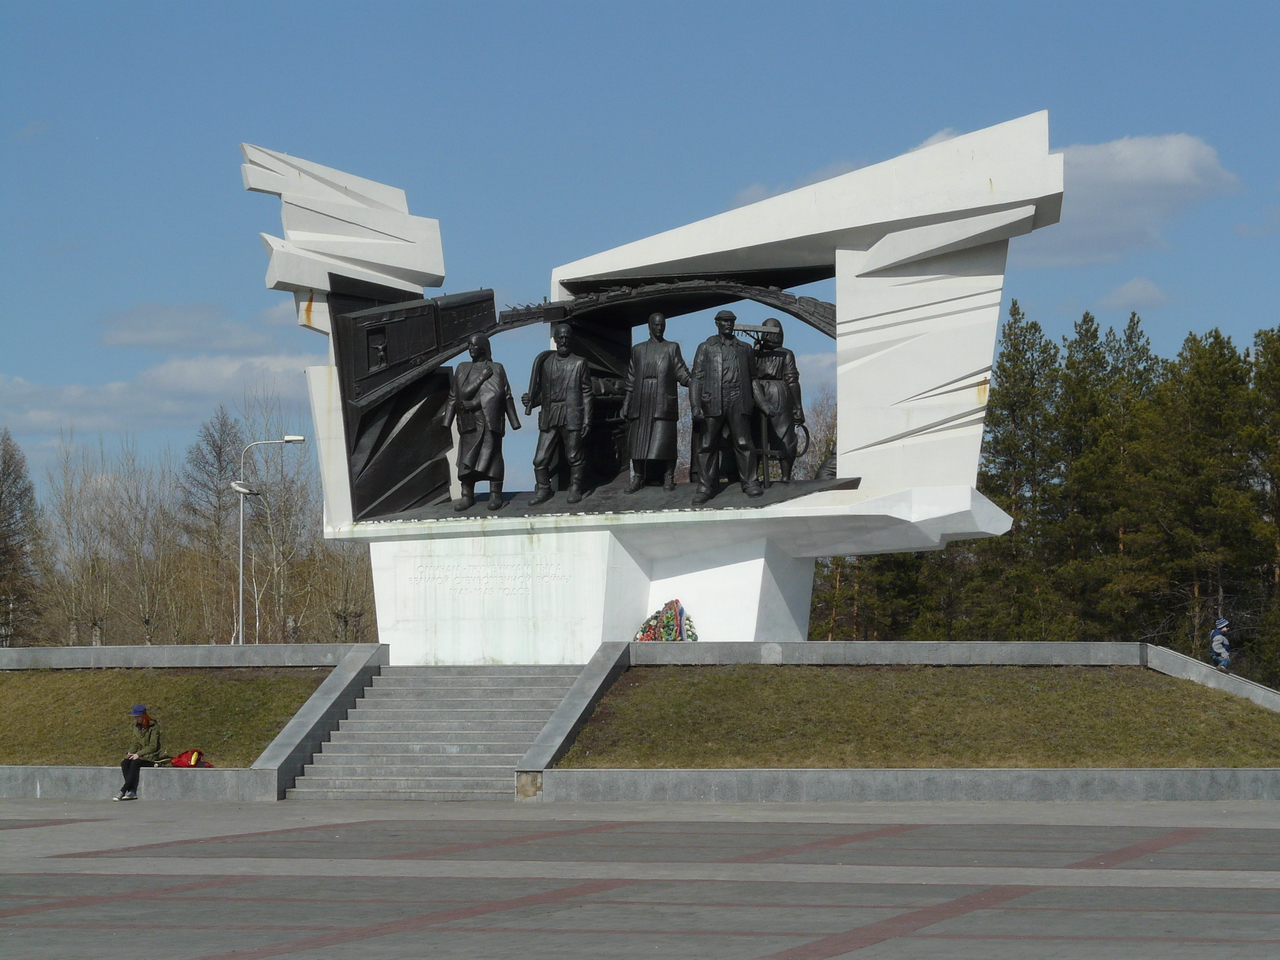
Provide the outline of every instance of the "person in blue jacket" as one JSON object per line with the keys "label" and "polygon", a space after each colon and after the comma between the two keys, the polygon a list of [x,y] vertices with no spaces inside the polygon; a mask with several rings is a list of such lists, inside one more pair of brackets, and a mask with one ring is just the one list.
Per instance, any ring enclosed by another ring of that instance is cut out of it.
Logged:
{"label": "person in blue jacket", "polygon": [[1219,669],[1225,671],[1230,664],[1230,645],[1227,633],[1230,627],[1229,621],[1224,618],[1220,618],[1215,621],[1214,628],[1210,635],[1210,651],[1214,664]]}

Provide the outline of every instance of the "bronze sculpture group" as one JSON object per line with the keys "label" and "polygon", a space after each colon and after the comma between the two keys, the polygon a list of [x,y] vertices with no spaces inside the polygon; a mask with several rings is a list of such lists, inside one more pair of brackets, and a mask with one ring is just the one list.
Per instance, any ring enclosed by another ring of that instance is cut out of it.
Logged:
{"label": "bronze sculpture group", "polygon": [[[712,498],[730,457],[745,496],[755,498],[764,494],[758,475],[761,454],[780,463],[783,482],[789,482],[798,451],[797,428],[805,423],[795,354],[785,347],[781,323],[772,317],[763,323],[754,347],[735,336],[736,314],[724,309],[715,315],[716,334],[698,346],[691,367],[686,365],[678,343],[665,339],[666,317],[658,312],[648,318],[649,339],[632,346],[622,392],[621,417],[626,426],[625,457],[631,467],[626,493],[636,493],[647,485],[652,465],[660,475],[663,490],[674,491],[679,415],[678,387],[687,387],[693,424],[691,467],[698,483],[691,504],[701,507]],[[552,474],[557,463],[567,468],[569,505],[582,501],[587,485],[587,439],[591,431],[595,389],[587,360],[573,352],[573,332],[567,322],[552,324],[553,350],[543,351],[533,363],[528,391],[520,397],[528,417],[537,406],[539,435],[534,461],[535,489],[529,505],[539,505],[553,498]],[[489,511],[503,507],[502,439],[508,419],[513,430],[521,427],[504,367],[492,360],[487,336],[476,334],[469,341],[470,361],[457,365],[444,413],[446,426],[458,422],[457,476],[463,492],[453,509],[463,512],[474,505],[476,481],[490,483]],[[753,433],[752,416],[759,415],[759,425]]]}

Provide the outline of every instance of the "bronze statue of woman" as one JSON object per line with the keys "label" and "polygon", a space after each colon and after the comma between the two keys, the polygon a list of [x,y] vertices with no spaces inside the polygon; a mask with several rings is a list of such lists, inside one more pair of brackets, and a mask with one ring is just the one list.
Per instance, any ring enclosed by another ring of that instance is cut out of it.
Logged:
{"label": "bronze statue of woman", "polygon": [[497,510],[503,506],[504,463],[501,444],[505,433],[505,419],[509,419],[512,429],[520,429],[514,398],[503,366],[492,360],[489,340],[484,334],[476,333],[469,338],[468,348],[471,361],[458,364],[451,383],[450,394],[445,409],[445,426],[451,425],[456,416],[459,433],[457,472],[463,495],[453,506],[456,511],[465,511],[475,504],[475,486],[477,481],[488,481],[490,486],[488,510]]}

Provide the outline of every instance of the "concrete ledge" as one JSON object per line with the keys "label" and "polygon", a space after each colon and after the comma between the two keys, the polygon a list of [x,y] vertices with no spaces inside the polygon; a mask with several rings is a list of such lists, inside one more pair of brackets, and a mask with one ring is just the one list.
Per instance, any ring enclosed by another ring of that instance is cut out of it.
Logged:
{"label": "concrete ledge", "polygon": [[275,778],[274,795],[264,799],[281,800],[328,736],[346,716],[383,666],[389,662],[389,645],[347,645],[348,652],[253,764],[249,772],[259,776],[269,773]]}
{"label": "concrete ledge", "polygon": [[118,792],[123,782],[120,767],[20,766],[0,766],[0,799],[107,799]]}
{"label": "concrete ledge", "polygon": [[[163,768],[145,768],[140,771],[139,798],[146,800],[240,801],[274,801],[279,799],[276,771],[267,769],[207,768],[181,769]],[[116,780],[121,779],[116,769]]]}
{"label": "concrete ledge", "polygon": [[1247,699],[1269,710],[1280,712],[1280,692],[1240,677],[1222,672],[1211,666],[1171,650],[1153,645],[1147,645],[1147,665],[1152,669],[1167,675],[1193,682]]}
{"label": "concrete ledge", "polygon": [[[139,770],[139,797],[144,800],[249,801],[276,801],[276,779],[274,771],[258,771],[240,768],[212,769],[177,769],[160,767]],[[117,794],[122,784],[120,767],[16,766],[0,767],[0,797],[12,799],[46,799],[107,800]]]}
{"label": "concrete ledge", "polygon": [[224,645],[104,646],[100,647],[29,647],[0,649],[0,670],[123,668],[262,667],[295,667],[336,666],[353,648],[378,646],[374,644],[265,644],[240,646]]}
{"label": "concrete ledge", "polygon": [[907,664],[942,665],[1145,665],[1145,643],[1094,642],[799,642],[686,643],[631,642],[630,666],[759,664],[782,665],[846,665]]}
{"label": "concrete ledge", "polygon": [[542,771],[551,766],[571,747],[579,730],[590,716],[598,702],[621,674],[629,668],[631,648],[639,645],[626,642],[602,643],[516,767],[516,800],[535,799],[540,792]]}
{"label": "concrete ledge", "polygon": [[940,801],[1166,801],[1280,800],[1280,769],[1216,769],[836,769],[668,770],[545,770],[542,775],[542,799],[547,802],[873,802]]}

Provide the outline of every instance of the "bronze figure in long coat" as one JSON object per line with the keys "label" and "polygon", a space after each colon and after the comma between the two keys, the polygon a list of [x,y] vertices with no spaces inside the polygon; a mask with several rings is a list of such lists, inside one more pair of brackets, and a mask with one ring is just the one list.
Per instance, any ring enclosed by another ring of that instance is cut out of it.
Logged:
{"label": "bronze figure in long coat", "polygon": [[660,461],[663,468],[663,485],[666,490],[674,490],[674,472],[677,455],[677,432],[679,413],[678,386],[688,386],[691,375],[683,358],[679,344],[665,339],[666,318],[662,313],[653,313],[648,320],[650,339],[632,347],[625,385],[622,415],[628,422],[628,453],[632,466],[632,476],[627,492],[636,492],[646,484],[646,461]]}
{"label": "bronze figure in long coat", "polygon": [[766,330],[756,349],[756,378],[753,383],[754,400],[769,424],[761,442],[774,454],[781,454],[782,478],[784,482],[790,481],[793,466],[798,450],[797,426],[805,422],[798,369],[793,351],[783,346],[784,336],[781,324],[776,318],[767,318],[762,325]]}
{"label": "bronze figure in long coat", "polygon": [[697,347],[691,372],[690,403],[695,431],[695,451],[700,483],[693,499],[694,506],[705,504],[712,494],[719,478],[718,448],[722,433],[727,432],[731,438],[743,491],[750,497],[761,496],[763,491],[756,479],[756,457],[748,418],[754,408],[752,383],[755,378],[755,358],[752,349],[733,335],[737,317],[731,310],[720,310],[715,318],[718,333]]}
{"label": "bronze figure in long coat", "polygon": [[471,361],[460,363],[454,372],[444,413],[446,426],[457,420],[459,439],[457,475],[462,488],[462,497],[454,505],[455,510],[464,511],[474,504],[474,489],[477,481],[490,481],[489,510],[497,510],[503,505],[504,464],[502,446],[507,418],[513,429],[520,429],[515,403],[503,365],[492,361],[489,340],[484,334],[476,333],[470,338],[468,346]]}

